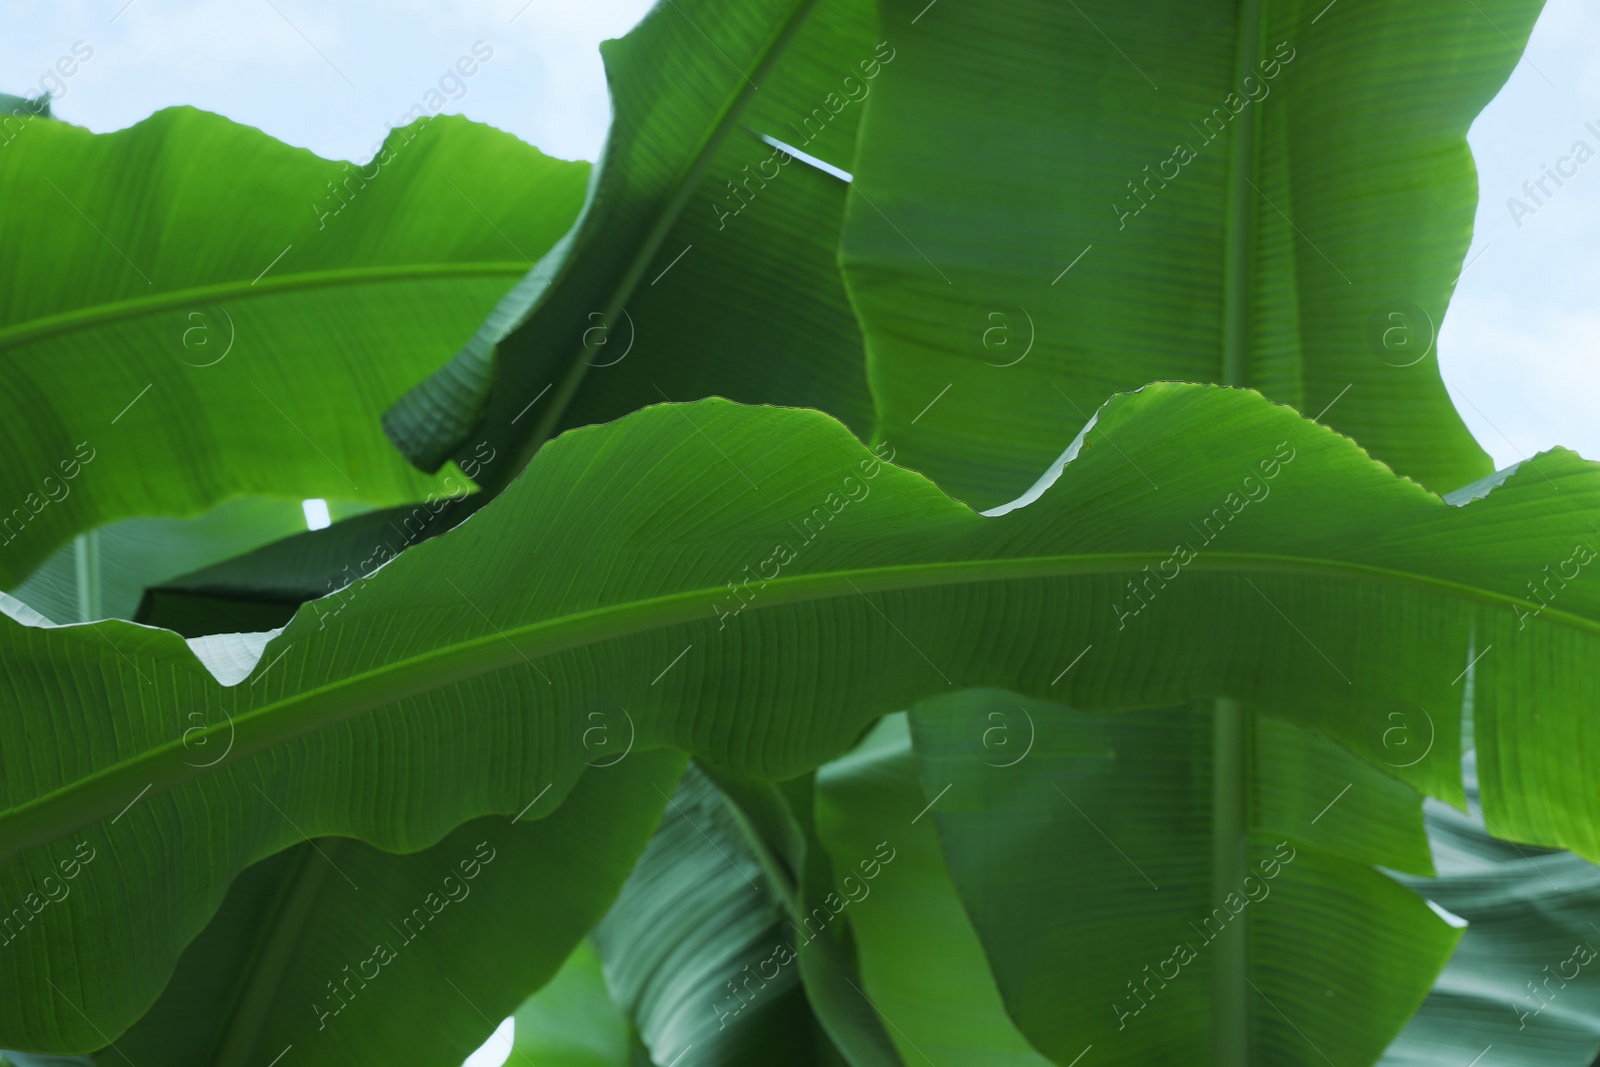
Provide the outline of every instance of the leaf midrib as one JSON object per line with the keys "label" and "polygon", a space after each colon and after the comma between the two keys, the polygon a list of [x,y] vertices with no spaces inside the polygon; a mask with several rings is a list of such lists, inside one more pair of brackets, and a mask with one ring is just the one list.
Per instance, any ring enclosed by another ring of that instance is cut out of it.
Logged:
{"label": "leaf midrib", "polygon": [[[250,961],[240,972],[244,982],[227,1010],[225,1023],[213,1059],[213,1067],[245,1067],[255,1048],[260,1032],[278,996],[295,948],[300,944],[333,860],[331,855],[338,850],[343,838],[328,838],[320,845],[308,840],[287,879],[280,888]],[[313,863],[310,856],[315,849],[325,863]]]}
{"label": "leaf midrib", "polygon": [[[1259,173],[1260,106],[1239,117],[1232,127],[1225,204],[1223,327],[1220,382],[1227,386],[1247,386],[1253,321],[1251,296],[1256,253],[1252,174]],[[1220,900],[1248,874],[1248,840],[1251,821],[1252,714],[1238,702],[1219,696],[1213,700],[1211,898]],[[1248,916],[1218,944],[1212,959],[1212,1000],[1211,1057],[1214,1062],[1248,1067],[1253,1051],[1249,984],[1251,969]],[[1233,83],[1242,87],[1260,59],[1264,0],[1238,0]]]}
{"label": "leaf midrib", "polygon": [[273,296],[288,292],[404,282],[504,276],[518,279],[529,270],[525,262],[496,262],[457,264],[411,264],[304,272],[254,281],[239,280],[205,286],[194,286],[153,295],[92,305],[31,320],[0,329],[0,350],[71,332],[218,301]]}
{"label": "leaf midrib", "polygon": [[[234,742],[228,757],[207,768],[196,768],[181,759],[198,741],[170,741],[77,780],[0,815],[0,861],[23,849],[51,841],[118,812],[148,786],[151,796],[290,740],[408,698],[546,656],[663,627],[705,621],[707,603],[726,592],[719,586],[692,589],[536,621],[427,651],[296,693],[203,731],[206,741],[232,729]],[[1166,552],[1134,552],[971,560],[900,565],[802,575],[769,581],[753,611],[868,593],[998,581],[1136,571],[1167,558]],[[1253,553],[1209,553],[1192,560],[1185,569],[1216,572],[1247,571],[1366,580],[1391,587],[1414,588],[1484,606],[1540,612],[1540,618],[1600,637],[1600,621],[1487,589],[1421,574],[1344,561]]]}

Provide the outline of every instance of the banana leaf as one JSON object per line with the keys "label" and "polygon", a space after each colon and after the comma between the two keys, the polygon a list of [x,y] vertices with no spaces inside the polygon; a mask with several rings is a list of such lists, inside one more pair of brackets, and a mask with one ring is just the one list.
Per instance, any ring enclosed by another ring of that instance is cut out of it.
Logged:
{"label": "banana leaf", "polygon": [[[1230,882],[1216,882],[1212,852],[1226,827],[1213,808],[1213,705],[1097,716],[1000,691],[976,691],[937,698],[913,708],[910,720],[921,787],[898,807],[930,806],[953,885],[982,945],[1009,1018],[1034,1047],[1062,1066],[1097,1049],[1132,1062],[1372,1064],[1415,1011],[1461,936],[1418,895],[1373,866],[1431,874],[1419,794],[1321,737],[1262,715],[1251,726],[1248,836]],[[1016,735],[1016,752],[992,744],[1000,729]],[[1214,1031],[1235,1024],[1243,1032],[1219,1043]],[[878,966],[905,967],[891,948]]]}
{"label": "banana leaf", "polygon": [[[1089,711],[1173,707],[1219,695],[1324,735],[1428,794],[1459,802],[1461,683],[1473,687],[1485,809],[1505,835],[1600,857],[1590,771],[1597,593],[1571,579],[1532,600],[1529,577],[1568,559],[1600,502],[1600,470],[1559,451],[1455,506],[1390,472],[1346,439],[1248,391],[1158,384],[1115,400],[1016,506],[981,515],[863,447],[835,420],[816,412],[706,402],[658,407],[558,438],[508,491],[456,530],[412,549],[337,595],[307,604],[281,633],[195,640],[118,621],[51,629],[18,609],[0,624],[6,765],[0,821],[0,899],[21,901],[84,844],[116,859],[83,868],[88,883],[0,956],[0,975],[20,995],[0,1002],[0,1042],[62,1052],[94,1047],[94,1029],[123,1030],[164,985],[183,946],[207,923],[235,873],[306,836],[351,836],[395,852],[426,847],[468,818],[524,810],[531,781],[551,785],[532,815],[552,810],[595,756],[585,746],[585,714],[598,713],[643,750],[676,746],[722,772],[768,781],[794,777],[844,752],[875,718],[945,690],[998,685]],[[32,975],[76,972],[83,1017],[60,1014]],[[1422,753],[1394,750],[1395,716],[1408,717]],[[428,800],[398,808],[375,801],[400,791]]]}
{"label": "banana leaf", "polygon": [[610,912],[593,933],[614,999],[629,1016],[656,1064],[672,1063],[680,1055],[714,1067],[748,1064],[803,1064],[816,1062],[812,1041],[821,1038],[802,991],[793,938],[783,923],[784,913],[720,791],[703,773],[691,767],[670,802],[660,828]]}
{"label": "banana leaf", "polygon": [[632,1067],[629,1050],[637,1039],[626,1015],[617,1007],[606,984],[600,959],[590,940],[581,942],[553,979],[520,1006],[515,1013],[510,1058],[542,1067]]}
{"label": "banana leaf", "polygon": [[[646,404],[711,396],[824,408],[865,436],[872,419],[860,335],[835,262],[847,187],[837,176],[794,158],[778,146],[800,138],[791,126],[851,86],[864,95],[878,72],[870,7],[853,0],[762,0],[734,5],[712,0],[677,0],[656,6],[628,36],[601,45],[613,97],[612,128],[579,222],[501,303],[452,361],[386,412],[383,424],[398,448],[426,471],[484,441],[513,459],[486,472],[491,492],[504,485],[544,441],[563,428],[613,420]],[[857,103],[833,116],[807,153],[827,163],[848,167],[861,110]]]}
{"label": "banana leaf", "polygon": [[399,856],[344,838],[303,841],[242,872],[207,929],[186,948],[173,979],[148,1014],[95,1057],[105,1067],[134,1063],[265,1066],[290,1048],[296,1062],[311,1064],[461,1063],[529,994],[550,979],[615,897],[656,826],[683,759],[661,751],[638,754],[603,773],[587,776],[560,808],[539,821],[487,817],[464,824],[426,850]]}
{"label": "banana leaf", "polygon": [[25,582],[7,592],[52,620],[78,622],[109,618],[135,619],[147,586],[164,582],[204,564],[214,564],[304,531],[306,524],[301,502],[252,498],[230,502],[194,519],[153,518],[125,520],[84,534],[46,560]]}
{"label": "banana leaf", "polygon": [[880,33],[896,51],[866,104],[840,260],[866,338],[879,433],[950,493],[986,508],[1020,494],[1109,394],[1161,378],[1251,386],[1352,436],[1379,460],[1443,493],[1490,473],[1490,464],[1454,409],[1439,376],[1436,337],[1470,240],[1478,193],[1466,130],[1517,64],[1542,0],[1283,0],[1163,0],[1134,6],[1114,0],[1015,0],[999,6],[884,0]]}
{"label": "banana leaf", "polygon": [[[947,872],[933,820],[928,819],[904,713],[886,716],[856,749],[818,770],[818,828],[838,873],[834,899],[857,944],[863,989],[891,1025],[887,1030],[906,1064],[932,1062],[944,1067],[1045,1067],[1048,1062],[1027,1043],[1008,1017],[981,946]],[[985,738],[993,741],[992,759],[1006,758],[1003,720],[984,719]],[[1026,743],[1019,715],[1016,725],[1015,752]]]}
{"label": "banana leaf", "polygon": [[384,440],[377,418],[388,404],[447,359],[501,297],[570,224],[581,201],[588,166],[550,158],[508,135],[455,116],[421,121],[390,133],[366,165],[329,161],[207,112],[173,107],[123,130],[101,135],[61,122],[34,122],[0,156],[0,272],[11,281],[0,296],[0,362],[9,384],[0,408],[0,438],[10,459],[0,483],[0,587],[11,588],[72,535],[125,517],[196,515],[238,495],[347,500],[382,506],[420,499],[443,480],[419,476]]}

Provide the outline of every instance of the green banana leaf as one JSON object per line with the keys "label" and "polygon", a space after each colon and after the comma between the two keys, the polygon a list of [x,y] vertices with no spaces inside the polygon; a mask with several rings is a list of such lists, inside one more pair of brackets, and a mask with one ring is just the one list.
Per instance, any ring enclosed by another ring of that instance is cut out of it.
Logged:
{"label": "green banana leaf", "polygon": [[[835,262],[846,188],[839,178],[791,157],[763,137],[793,143],[796,126],[826,101],[869,92],[880,65],[874,54],[871,7],[856,0],[676,0],[656,6],[628,36],[601,45],[613,96],[613,125],[580,222],[502,302],[455,359],[386,413],[384,425],[397,447],[426,471],[484,439],[517,460],[489,471],[491,489],[503,485],[547,438],[563,428],[612,420],[649,403],[711,396],[824,408],[865,436],[872,420],[859,332]],[[853,103],[832,113],[807,153],[848,168],[861,107]]]}
{"label": "green banana leaf", "polygon": [[440,481],[419,476],[386,442],[377,423],[383,408],[446,360],[505,292],[569,225],[581,202],[587,165],[552,159],[507,134],[451,116],[392,131],[366,167],[325,160],[209,113],[173,107],[117,133],[97,134],[62,122],[34,123],[0,157],[0,273],[12,281],[0,297],[0,360],[9,386],[0,413],[8,462],[0,488],[0,586],[12,587],[71,535],[116,520],[144,515],[196,515],[238,495],[318,497],[387,505],[420,498]]}
{"label": "green banana leaf", "polygon": [[[23,994],[0,1001],[0,1042],[71,1051],[93,1043],[85,1018],[61,1015],[34,989],[32,975],[77,970],[84,1014],[110,1033],[133,1023],[239,870],[305,836],[354,836],[395,852],[425,847],[473,816],[522,811],[539,781],[548,812],[590,762],[584,715],[597,714],[641,749],[675,746],[727,774],[781,781],[845,752],[873,719],[946,689],[998,685],[1090,710],[1171,706],[1220,694],[1322,733],[1433,795],[1459,801],[1460,698],[1470,656],[1486,810],[1506,835],[1600,855],[1589,769],[1588,672],[1600,599],[1572,581],[1555,608],[1530,601],[1525,577],[1572,556],[1573,527],[1600,511],[1600,470],[1559,451],[1461,508],[1395,476],[1344,438],[1248,391],[1165,384],[1113,400],[1028,496],[1002,512],[980,516],[914,474],[883,463],[834,420],[817,412],[740,406],[717,400],[659,407],[559,437],[506,493],[452,533],[418,546],[337,595],[308,604],[280,634],[196,640],[116,621],[55,629],[3,619],[0,744],[9,755],[0,816],[0,900],[23,899],[83,842],[117,859],[84,872],[100,891],[71,895],[47,924],[0,956],[0,983]],[[1394,758],[1395,715],[1430,733],[1421,755]],[[374,799],[400,790],[429,800],[397,809]]]}
{"label": "green banana leaf", "polygon": [[[933,821],[927,818],[904,713],[886,716],[856,750],[818,769],[818,829],[840,875],[835,897],[858,946],[862,984],[879,1011],[893,1023],[888,1030],[906,1064],[934,1063],[942,1067],[1043,1067],[1049,1063],[1031,1047],[1008,1018],[982,948],[947,873]],[[991,721],[985,723],[999,750],[1005,741]],[[1019,753],[1025,741],[1019,721],[1015,747]]]}
{"label": "green banana leaf", "polygon": [[550,979],[616,895],[662,816],[662,791],[673,788],[683,757],[660,751],[640,754],[584,778],[560,808],[538,821],[489,817],[466,823],[426,850],[399,856],[349,839],[325,838],[300,843],[249,868],[235,881],[216,916],[183,954],[173,979],[149,1013],[96,1057],[106,1067],[143,1063],[264,1067],[290,1047],[296,1063],[344,1065],[410,1063],[456,1067],[534,990]]}
{"label": "green banana leaf", "polygon": [[[1261,715],[1252,723],[1248,844],[1224,878],[1215,876],[1211,706],[1098,716],[1000,691],[956,693],[916,706],[909,715],[922,790],[902,796],[901,812],[930,804],[951,879],[979,938],[1010,1017],[1033,1045],[1062,1066],[1099,1049],[1127,1062],[1372,1064],[1415,1010],[1454,949],[1459,933],[1409,889],[1371,868],[1376,865],[1431,874],[1419,794],[1314,734]],[[1000,728],[1031,742],[1026,750],[998,752],[992,742]],[[1231,1044],[1212,1035],[1230,1024],[1241,1030]],[[879,966],[897,966],[892,951]]]}
{"label": "green banana leaf", "polygon": [[631,1067],[630,1050],[634,1035],[628,1018],[614,1002],[607,987],[600,959],[591,940],[585,939],[577,947],[553,979],[520,1006],[515,1013],[512,1049],[508,1062],[532,1064],[536,1067]]}
{"label": "green banana leaf", "polygon": [[1466,129],[1510,74],[1542,5],[1540,0],[1345,0],[1170,0],[1134,5],[1115,0],[1019,0],[996,6],[884,0],[880,33],[897,51],[866,104],[840,260],[866,338],[880,434],[950,493],[986,508],[1020,493],[1106,396],[1159,378],[1252,386],[1351,435],[1377,458],[1439,492],[1454,489],[1490,471],[1439,379],[1435,338],[1470,240],[1478,193]]}
{"label": "green banana leaf", "polygon": [[1455,954],[1421,1008],[1380,1060],[1382,1067],[1446,1067],[1481,1057],[1478,1067],[1588,1067],[1600,1054],[1600,983],[1590,981],[1600,939],[1600,869],[1574,855],[1519,845],[1491,837],[1478,802],[1472,753],[1466,760],[1467,813],[1429,801],[1426,816],[1439,877],[1431,879],[1401,879],[1470,924]]}
{"label": "green banana leaf", "polygon": [[783,913],[719,789],[692,765],[670,802],[659,829],[617,901],[592,935],[615,999],[631,1019],[656,1064],[669,1064],[682,1056],[709,1067],[746,1064],[804,1064],[816,1062],[812,1039],[826,1040],[816,1030],[802,990],[793,935],[785,928]]}

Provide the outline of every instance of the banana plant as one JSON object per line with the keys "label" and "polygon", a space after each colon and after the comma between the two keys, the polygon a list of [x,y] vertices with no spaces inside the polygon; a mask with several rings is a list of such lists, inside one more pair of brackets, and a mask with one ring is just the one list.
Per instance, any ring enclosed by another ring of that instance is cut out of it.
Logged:
{"label": "banana plant", "polygon": [[[30,197],[47,164],[148,154],[163,165],[142,178],[195,246],[182,271],[120,205],[127,192],[69,170],[109,248],[75,237],[91,285],[17,290],[0,341],[28,383],[81,363],[118,321],[114,375],[86,375],[17,410],[27,449],[95,419],[131,368],[188,400],[95,473],[20,544],[9,586],[64,539],[112,517],[193,513],[244,491],[393,505],[157,585],[131,622],[57,626],[13,599],[1,601],[0,898],[9,906],[0,1047],[201,1064],[458,1058],[550,977],[596,924],[601,977],[581,946],[568,965],[600,1036],[562,1042],[544,993],[520,1008],[518,1046],[665,1064],[689,1043],[719,1062],[770,1061],[774,1033],[816,1062],[1058,1062],[1101,1054],[1228,1063],[1373,1062],[1421,1004],[1391,1056],[1430,1057],[1431,985],[1462,935],[1429,895],[1421,796],[1464,804],[1463,745],[1479,751],[1483,818],[1496,836],[1600,858],[1588,707],[1600,604],[1584,585],[1600,471],[1566,452],[1493,476],[1441,389],[1431,342],[1468,239],[1474,188],[1464,129],[1509,71],[1538,4],[1168,4],[1153,21],[1100,2],[984,11],[852,0],[672,1],[604,51],[616,101],[615,128],[579,208],[583,172],[455,119],[390,137],[394,179],[311,211],[318,260],[261,301],[242,264],[268,227],[219,251],[203,211],[246,194],[288,220],[305,177],[341,183],[348,171],[187,110],[102,138],[50,122],[0,177]],[[423,889],[432,863],[487,826],[520,849],[524,881],[558,868],[572,883],[557,899],[480,892],[472,924],[399,960],[400,981],[373,947],[312,1011],[292,1012],[352,932],[381,917],[333,878],[342,859],[376,886]],[[278,374],[318,355],[349,395],[279,414],[321,458],[260,444],[295,439],[239,417],[241,382],[163,366],[161,315],[194,298],[246,300]],[[770,989],[775,1021],[688,1018],[693,999],[771,961],[717,925],[731,913],[829,928]],[[183,180],[179,164],[208,142],[261,159],[242,188]],[[921,967],[902,911],[928,916],[954,963]],[[865,833],[907,857],[860,898]],[[1194,913],[1219,928],[1188,955],[1151,939]],[[467,991],[430,1028],[417,1015],[435,974]],[[990,764],[996,730],[1022,744],[1010,706],[1031,726],[1023,762]],[[1,222],[34,249],[61,221],[36,211]],[[223,448],[195,458],[174,447],[197,413]],[[164,294],[151,305],[118,270],[149,260]],[[875,720],[911,708],[838,764]],[[382,1043],[360,1041],[380,1020],[404,1019]],[[672,791],[685,752],[701,767]]]}
{"label": "banana plant", "polygon": [[660,828],[614,906],[594,932],[594,943],[605,968],[606,987],[637,1029],[654,1062],[665,1063],[689,1049],[701,1064],[734,1064],[760,1061],[787,1064],[815,1063],[814,1042],[825,1041],[802,992],[798,954],[768,874],[738,826],[733,810],[705,773],[691,766],[668,806]]}
{"label": "banana plant", "polygon": [[[1212,854],[1221,844],[1213,804],[1213,717],[1206,706],[1095,716],[997,691],[978,691],[920,704],[910,715],[923,792],[911,797],[910,810],[944,792],[932,809],[950,871],[1013,1021],[1036,1048],[1060,1064],[1094,1046],[1133,1061],[1156,1060],[1217,1041],[1216,1032],[1237,1020],[1243,1033],[1229,1035],[1250,1063],[1374,1062],[1417,1009],[1461,935],[1410,889],[1371,868],[1433,874],[1417,793],[1328,741],[1264,715],[1253,719],[1246,774],[1252,804],[1239,882],[1219,896],[1212,885]],[[983,746],[983,732],[999,724],[1019,736],[1032,727],[1032,751],[1010,766]],[[1059,918],[1015,906],[1017,899],[1072,901]]]}
{"label": "banana plant", "polygon": [[[384,416],[384,427],[402,453],[430,473],[451,457],[485,493],[437,493],[443,506],[402,505],[352,531],[317,531],[257,555],[194,573],[154,591],[138,618],[179,629],[225,616],[234,627],[281,624],[295,605],[342,587],[369,567],[376,531],[391,527],[393,552],[450,528],[511,481],[541,443],[561,430],[610,420],[659,400],[712,396],[822,408],[867,437],[874,423],[860,335],[836,261],[849,172],[862,103],[894,53],[875,41],[871,6],[852,0],[770,4],[730,14],[720,2],[687,0],[655,11],[624,39],[602,46],[615,98],[615,121],[583,211],[574,226],[501,302],[451,362],[407,393]],[[791,121],[821,100],[848,101],[822,130],[814,119],[798,132]],[[804,140],[809,149],[796,156],[791,142]]]}

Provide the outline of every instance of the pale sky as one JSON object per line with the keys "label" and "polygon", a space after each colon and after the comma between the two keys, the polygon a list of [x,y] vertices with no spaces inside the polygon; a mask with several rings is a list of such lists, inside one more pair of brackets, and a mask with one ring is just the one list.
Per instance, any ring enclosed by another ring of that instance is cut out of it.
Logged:
{"label": "pale sky", "polygon": [[[99,132],[124,127],[166,105],[185,103],[212,110],[330,158],[366,159],[376,139],[480,40],[494,53],[447,108],[506,130],[559,157],[595,159],[603,141],[610,110],[596,44],[629,29],[650,5],[648,0],[60,0],[43,3],[0,0],[0,92],[26,93],[42,83],[56,90],[58,115]],[[1590,416],[1600,401],[1600,310],[1587,295],[1600,292],[1600,158],[1589,162],[1531,214],[1514,219],[1505,202],[1543,174],[1583,139],[1600,154],[1600,136],[1583,128],[1591,119],[1600,130],[1600,11],[1577,0],[1551,0],[1510,83],[1474,125],[1470,138],[1480,171],[1481,198],[1474,246],[1437,342],[1444,375],[1468,424],[1500,466],[1559,443],[1600,459],[1600,421]],[[76,73],[50,83],[48,70],[63,56]]]}
{"label": "pale sky", "polygon": [[[1600,460],[1600,359],[1600,158],[1591,159],[1560,187],[1546,183],[1555,194],[1533,213],[1514,220],[1506,201],[1514,196],[1533,207],[1521,186],[1543,176],[1542,164],[1555,168],[1580,139],[1600,156],[1600,137],[1584,128],[1591,120],[1600,130],[1600,10],[1579,0],[1549,0],[1525,54],[1505,88],[1474,124],[1469,136],[1480,173],[1480,200],[1473,245],[1439,338],[1442,371],[1458,407],[1478,439],[1501,466],[1558,443]],[[1570,174],[1576,162],[1561,164]]]}
{"label": "pale sky", "polygon": [[226,0],[0,0],[0,91],[25,95],[78,40],[94,52],[57,94],[56,115],[99,132],[123,128],[163,107],[186,103],[230,117],[329,158],[366,159],[373,144],[478,40],[493,50],[493,58],[466,82],[466,95],[445,108],[515,134],[554,156],[595,159],[609,123],[609,102],[597,46],[602,39],[623,35],[650,8],[647,0]]}

